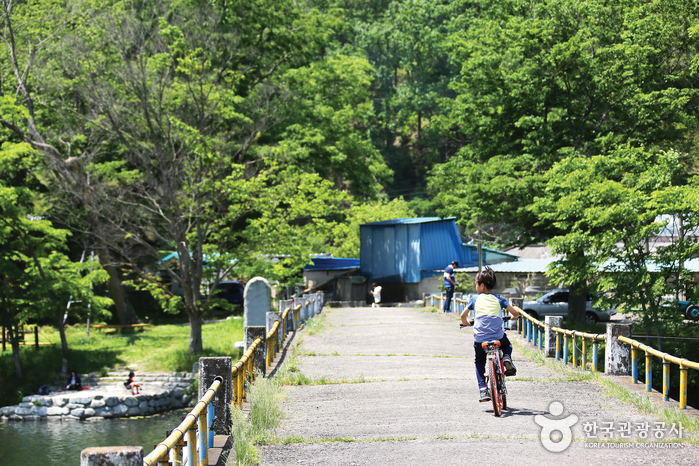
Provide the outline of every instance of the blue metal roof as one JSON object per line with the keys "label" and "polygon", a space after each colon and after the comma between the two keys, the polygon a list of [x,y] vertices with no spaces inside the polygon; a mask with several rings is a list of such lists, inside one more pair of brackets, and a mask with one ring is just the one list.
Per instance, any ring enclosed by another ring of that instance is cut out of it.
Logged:
{"label": "blue metal roof", "polygon": [[304,271],[325,270],[340,270],[351,269],[360,267],[360,259],[350,258],[315,257],[311,257],[312,264],[308,265],[303,268]]}
{"label": "blue metal roof", "polygon": [[462,241],[454,218],[428,217],[430,218],[397,219],[360,225],[360,253],[361,271],[363,275],[370,275],[376,282],[397,283],[417,283],[425,278],[437,275],[436,269],[443,269],[455,259],[461,264],[472,264],[476,257],[466,248],[462,247]]}
{"label": "blue metal roof", "polygon": [[402,218],[370,223],[363,224],[369,226],[392,225],[422,224],[425,223],[434,222],[438,222],[446,220],[455,220],[457,217],[447,217],[443,218],[439,217],[419,217],[415,218]]}

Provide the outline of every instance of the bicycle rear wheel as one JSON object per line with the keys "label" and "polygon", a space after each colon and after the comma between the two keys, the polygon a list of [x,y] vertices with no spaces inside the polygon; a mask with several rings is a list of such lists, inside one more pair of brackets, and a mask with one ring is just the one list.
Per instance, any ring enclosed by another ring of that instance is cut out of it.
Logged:
{"label": "bicycle rear wheel", "polygon": [[498,390],[498,377],[495,365],[495,361],[491,358],[488,362],[488,370],[490,374],[489,380],[491,396],[492,403],[495,416],[501,416],[502,401],[501,396]]}

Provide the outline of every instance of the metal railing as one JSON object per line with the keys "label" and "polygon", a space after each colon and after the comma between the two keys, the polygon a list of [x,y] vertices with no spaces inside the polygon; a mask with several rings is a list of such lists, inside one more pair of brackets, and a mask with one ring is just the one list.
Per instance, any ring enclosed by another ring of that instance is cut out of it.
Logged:
{"label": "metal railing", "polygon": [[[572,348],[571,362],[574,367],[588,368],[588,340],[592,345],[591,371],[598,371],[597,365],[599,350],[599,342],[606,341],[606,334],[594,334],[565,329],[558,327],[549,325],[549,329],[556,333],[555,360],[561,360],[567,364],[569,359],[569,352],[568,345],[571,338]],[[543,351],[544,348],[546,323],[534,318],[524,311],[518,309],[520,317],[518,319],[518,331],[525,339]],[[579,349],[577,342],[578,337],[581,339],[581,346]]]}
{"label": "metal railing", "polygon": [[[424,303],[425,301],[425,307],[435,307],[441,310],[443,306],[443,301],[446,299],[440,294],[430,294],[425,296]],[[452,298],[452,302],[454,305],[453,311],[460,314],[466,307],[468,303],[468,299],[458,298]]]}
{"label": "metal railing", "polygon": [[645,352],[645,383],[647,392],[652,392],[652,356],[660,358],[663,363],[663,401],[670,401],[669,395],[670,387],[670,363],[678,364],[680,371],[680,376],[679,399],[680,409],[686,408],[687,404],[688,369],[692,369],[699,370],[699,363],[676,357],[658,350],[627,337],[619,336],[619,340],[631,346],[632,372],[634,383],[639,383],[638,378],[638,354],[640,350]]}
{"label": "metal railing", "polygon": [[234,365],[232,370],[233,392],[233,404],[240,407],[246,398],[246,392],[247,384],[254,382],[256,373],[254,369],[255,365],[255,353],[257,349],[262,343],[262,338],[256,338],[238,362]]}
{"label": "metal railing", "polygon": [[[208,465],[208,448],[212,448],[214,437],[211,432],[211,428],[214,418],[213,400],[222,383],[222,377],[218,376],[201,399],[178,427],[169,433],[167,438],[162,442],[149,454],[143,460],[144,466],[164,465],[169,464],[172,455],[172,465],[177,466],[189,465],[191,466]],[[235,406],[240,406],[245,399],[247,385],[255,380],[254,366],[256,349],[262,344],[262,338],[257,338],[250,346],[245,353],[232,369],[232,378],[233,402]],[[183,457],[183,449],[186,445],[187,451],[186,462]]]}
{"label": "metal railing", "polygon": [[[278,352],[286,338],[286,336],[289,331],[289,327],[291,324],[291,330],[295,329],[294,313],[300,312],[301,306],[299,303],[294,309],[287,307],[281,315],[280,320],[275,322],[266,338],[267,342],[266,363],[266,367],[270,367]],[[291,314],[293,320],[289,321],[289,316]]]}
{"label": "metal railing", "polygon": [[144,466],[169,465],[170,452],[173,451],[173,466],[182,466],[185,462],[182,449],[186,446],[186,464],[193,466],[204,465],[208,464],[208,448],[213,447],[213,435],[211,435],[211,426],[214,420],[212,401],[222,382],[220,375],[214,381],[205,394],[179,426],[172,431],[165,440],[158,445],[143,461]]}

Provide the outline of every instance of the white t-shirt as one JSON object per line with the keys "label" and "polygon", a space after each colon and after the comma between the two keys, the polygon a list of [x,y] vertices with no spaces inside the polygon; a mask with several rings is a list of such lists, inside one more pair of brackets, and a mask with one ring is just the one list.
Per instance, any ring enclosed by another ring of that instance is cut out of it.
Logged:
{"label": "white t-shirt", "polygon": [[382,287],[380,286],[376,286],[373,291],[373,294],[375,303],[380,303],[381,301],[381,295]]}

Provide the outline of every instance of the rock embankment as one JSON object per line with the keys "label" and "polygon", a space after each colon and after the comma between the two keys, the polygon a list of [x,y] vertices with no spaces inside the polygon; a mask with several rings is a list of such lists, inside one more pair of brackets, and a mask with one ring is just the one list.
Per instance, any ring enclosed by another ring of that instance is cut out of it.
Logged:
{"label": "rock embankment", "polygon": [[19,406],[0,407],[0,420],[9,421],[50,420],[87,420],[139,416],[145,416],[188,406],[196,396],[192,386],[196,379],[193,373],[177,373],[173,374],[143,374],[136,379],[141,385],[141,393],[133,395],[123,387],[123,382],[118,377],[108,378],[97,382],[87,390],[72,392],[52,392],[47,396],[35,395],[24,397]]}

